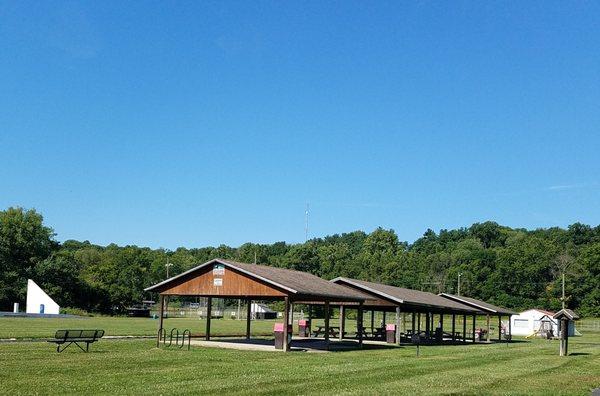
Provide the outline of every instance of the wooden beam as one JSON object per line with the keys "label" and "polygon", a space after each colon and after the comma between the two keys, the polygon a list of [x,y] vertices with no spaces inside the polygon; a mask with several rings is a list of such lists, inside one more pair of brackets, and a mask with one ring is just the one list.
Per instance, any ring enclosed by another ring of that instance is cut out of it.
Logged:
{"label": "wooden beam", "polygon": [[411,314],[412,326],[411,328],[413,334],[415,332],[415,328],[416,320],[415,312],[413,312]]}
{"label": "wooden beam", "polygon": [[345,307],[342,305],[341,304],[339,313],[340,312],[339,317],[340,315],[339,324],[339,330],[340,328],[339,335],[339,341],[342,341],[343,339],[344,334],[345,330]]}
{"label": "wooden beam", "polygon": [[467,331],[466,319],[467,315],[465,313],[463,316],[463,342],[466,342],[466,329]]}
{"label": "wooden beam", "polygon": [[159,297],[159,318],[157,336],[157,347],[158,347],[162,337],[163,322],[164,310],[164,296],[161,294]]}
{"label": "wooden beam", "polygon": [[312,305],[308,305],[308,337],[310,338],[312,334],[311,328],[312,326]]}
{"label": "wooden beam", "polygon": [[283,350],[284,352],[288,352],[289,348],[288,341],[288,332],[289,334],[288,328],[290,317],[289,319],[290,309],[290,304],[289,297],[285,296],[284,299],[285,306],[284,311],[284,315],[283,344]]}
{"label": "wooden beam", "polygon": [[401,310],[400,306],[397,306],[396,309],[396,318],[395,316],[396,321],[395,326],[396,324],[396,338],[395,340],[397,345],[400,345],[401,341],[401,332],[400,334],[401,328]]}
{"label": "wooden beam", "polygon": [[247,300],[247,309],[246,328],[246,339],[250,339],[251,329],[251,310],[252,300],[248,299]]}
{"label": "wooden beam", "polygon": [[488,342],[490,342],[490,328],[491,330],[490,323],[490,314],[487,314],[486,317],[486,325],[487,329],[486,340]]}
{"label": "wooden beam", "polygon": [[359,344],[359,348],[362,348],[363,344],[363,335],[364,331],[363,326],[363,303],[359,303],[358,311],[357,316],[357,327]]}
{"label": "wooden beam", "polygon": [[210,330],[211,322],[212,302],[212,297],[208,297],[207,300],[207,309],[206,328],[206,340],[209,341],[210,339]]}
{"label": "wooden beam", "polygon": [[456,316],[453,312],[452,317],[452,341],[455,342],[456,340]]}
{"label": "wooden beam", "polygon": [[430,340],[430,314],[428,311],[426,314],[426,321],[425,325],[426,339]]}
{"label": "wooden beam", "polygon": [[498,318],[498,340],[499,342],[501,341],[502,319],[502,315],[499,315]]}
{"label": "wooden beam", "polygon": [[386,323],[386,311],[383,311],[382,326],[385,327]]}
{"label": "wooden beam", "polygon": [[419,312],[417,316],[418,321],[417,330],[420,336],[421,328],[421,313]]}
{"label": "wooden beam", "polygon": [[374,332],[374,315],[375,311],[373,310],[372,309],[370,313],[371,317],[370,319],[371,325],[371,334],[375,333]]}
{"label": "wooden beam", "polygon": [[509,321],[508,332],[507,343],[512,340],[512,331],[511,326],[512,328],[511,319],[513,317],[509,316]]}
{"label": "wooden beam", "polygon": [[325,314],[324,323],[325,321],[325,332],[324,336],[327,348],[327,350],[329,346],[329,342],[330,320],[330,308],[329,301],[326,301],[324,306]]}
{"label": "wooden beam", "polygon": [[473,314],[472,334],[472,338],[474,344],[475,341],[476,323],[476,314]]}

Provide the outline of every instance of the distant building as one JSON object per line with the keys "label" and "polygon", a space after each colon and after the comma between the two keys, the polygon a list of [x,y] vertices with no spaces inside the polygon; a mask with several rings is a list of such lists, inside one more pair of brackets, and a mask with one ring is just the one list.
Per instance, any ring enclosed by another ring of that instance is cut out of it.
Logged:
{"label": "distant building", "polygon": [[272,310],[264,304],[255,303],[251,303],[251,315],[252,319],[277,319],[277,312]]}
{"label": "distant building", "polygon": [[37,314],[59,314],[60,308],[58,304],[50,297],[32,280],[28,278],[26,305],[26,313]]}
{"label": "distant building", "polygon": [[[511,318],[512,335],[521,336],[532,336],[537,333],[540,336],[545,336],[547,331],[551,331],[554,337],[558,337],[558,321],[553,318],[554,312],[538,309],[531,309],[522,312],[517,315],[512,315]],[[575,329],[574,324],[572,321],[569,326],[569,336],[575,335]]]}

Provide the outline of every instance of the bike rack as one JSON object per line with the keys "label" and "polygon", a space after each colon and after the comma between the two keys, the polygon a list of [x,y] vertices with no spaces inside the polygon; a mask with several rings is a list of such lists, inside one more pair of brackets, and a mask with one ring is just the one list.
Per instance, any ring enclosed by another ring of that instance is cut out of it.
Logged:
{"label": "bike rack", "polygon": [[[168,347],[175,346],[182,350],[185,345],[185,339],[187,334],[188,346],[187,344],[187,349],[190,350],[191,344],[191,331],[188,329],[186,329],[181,333],[178,328],[172,328],[169,335],[169,342],[167,346],[166,341],[167,336],[166,329],[162,328],[158,330],[157,347],[161,346],[160,345],[160,340],[163,339],[163,346]],[[180,336],[181,335],[181,345],[179,342]],[[173,339],[175,336],[175,342],[173,345]]]}
{"label": "bike rack", "polygon": [[186,349],[190,350],[191,338],[191,333],[189,329],[185,329],[183,332],[182,337],[182,342],[180,348],[181,349],[182,349],[185,343],[185,336],[187,332],[188,340],[188,348]]}
{"label": "bike rack", "polygon": [[178,343],[179,335],[179,330],[177,328],[173,328],[170,333],[169,348],[172,344],[173,336],[174,331],[176,331],[176,340],[175,344],[177,347]]}
{"label": "bike rack", "polygon": [[158,331],[157,338],[157,347],[161,346],[160,345],[160,341],[162,338],[163,342],[163,346],[165,344],[166,340],[166,329],[162,328],[161,327]]}

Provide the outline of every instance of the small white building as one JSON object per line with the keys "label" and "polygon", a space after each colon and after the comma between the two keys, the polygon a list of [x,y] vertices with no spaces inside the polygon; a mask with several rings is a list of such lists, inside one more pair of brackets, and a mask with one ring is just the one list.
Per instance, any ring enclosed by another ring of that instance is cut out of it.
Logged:
{"label": "small white building", "polygon": [[277,318],[277,312],[271,309],[267,306],[263,304],[255,303],[251,303],[251,319],[273,319]]}
{"label": "small white building", "polygon": [[[511,334],[517,336],[532,336],[538,332],[540,337],[545,335],[547,330],[551,330],[554,337],[558,337],[558,321],[553,318],[554,312],[547,311],[539,309],[531,309],[522,312],[517,315],[511,315]],[[575,329],[574,324],[572,321],[569,327],[569,336],[575,335]]]}
{"label": "small white building", "polygon": [[28,278],[26,304],[26,313],[39,314],[59,314],[60,308],[58,304],[50,297],[32,280]]}

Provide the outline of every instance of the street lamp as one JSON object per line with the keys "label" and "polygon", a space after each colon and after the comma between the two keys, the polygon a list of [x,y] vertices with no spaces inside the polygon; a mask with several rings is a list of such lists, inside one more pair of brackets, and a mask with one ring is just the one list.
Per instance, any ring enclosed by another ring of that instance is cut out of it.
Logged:
{"label": "street lamp", "polygon": [[167,259],[167,263],[165,264],[166,270],[166,278],[169,279],[169,267],[173,266],[173,263],[169,263],[168,258]]}

